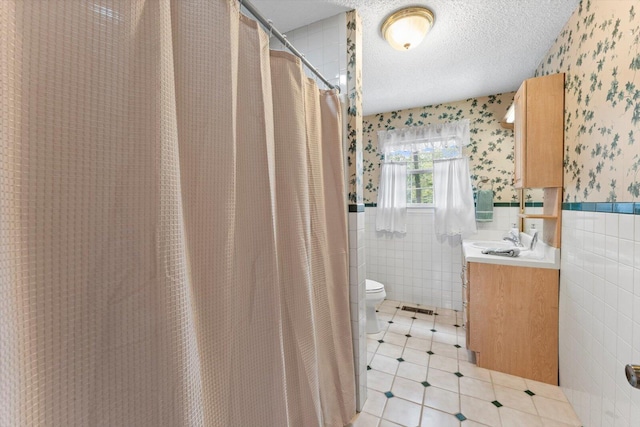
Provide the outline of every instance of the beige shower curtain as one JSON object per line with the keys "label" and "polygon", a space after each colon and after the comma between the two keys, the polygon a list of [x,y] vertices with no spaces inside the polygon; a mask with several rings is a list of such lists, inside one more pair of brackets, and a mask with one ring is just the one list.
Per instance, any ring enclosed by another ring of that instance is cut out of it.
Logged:
{"label": "beige shower curtain", "polygon": [[0,3],[0,402],[0,426],[343,426],[355,413],[354,375],[348,299],[346,214],[342,164],[340,104],[334,92],[321,91],[305,77],[298,60],[287,53],[269,52],[267,35],[230,0],[5,0]]}

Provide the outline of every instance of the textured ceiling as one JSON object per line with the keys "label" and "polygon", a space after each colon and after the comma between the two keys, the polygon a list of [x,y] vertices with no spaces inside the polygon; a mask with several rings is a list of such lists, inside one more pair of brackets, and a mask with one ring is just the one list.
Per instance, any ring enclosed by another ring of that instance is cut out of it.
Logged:
{"label": "textured ceiling", "polygon": [[[252,0],[253,4],[283,32],[317,21],[350,9],[357,9],[362,17],[363,31],[363,109],[365,115],[401,109],[454,101],[516,90],[523,80],[532,76],[539,63],[579,3],[579,0],[367,0]],[[385,17],[394,11],[404,7],[422,5],[431,9],[435,15],[435,24],[422,44],[408,52],[400,52],[393,49],[382,39],[379,28]]]}

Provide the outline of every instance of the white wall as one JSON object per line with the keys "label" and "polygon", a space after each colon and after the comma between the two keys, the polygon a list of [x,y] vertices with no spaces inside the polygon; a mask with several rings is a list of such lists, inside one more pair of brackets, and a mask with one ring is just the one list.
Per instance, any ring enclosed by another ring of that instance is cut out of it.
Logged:
{"label": "white wall", "polygon": [[[406,235],[392,235],[375,231],[376,207],[366,207],[365,212],[365,238],[367,278],[379,281],[384,284],[388,299],[414,303],[435,307],[462,310],[462,295],[460,274],[462,253],[459,239],[452,239],[441,242],[435,237],[433,209],[408,209]],[[479,230],[498,230],[506,233],[513,223],[517,222],[518,207],[495,207],[494,212],[494,222],[478,223]]]}
{"label": "white wall", "polygon": [[[342,93],[346,93],[347,56],[346,13],[336,15],[300,28],[292,30],[286,33],[287,39],[299,51],[316,67],[331,84],[339,85]],[[270,49],[284,50],[283,45],[276,38],[271,37]],[[306,73],[310,78],[315,78],[314,74],[304,67]],[[323,89],[325,84],[318,80],[318,86]]]}
{"label": "white wall", "polygon": [[640,426],[640,390],[631,388],[625,379],[624,366],[629,363],[640,364],[640,215],[570,211],[563,211],[561,280],[560,291],[560,384],[585,426]]}

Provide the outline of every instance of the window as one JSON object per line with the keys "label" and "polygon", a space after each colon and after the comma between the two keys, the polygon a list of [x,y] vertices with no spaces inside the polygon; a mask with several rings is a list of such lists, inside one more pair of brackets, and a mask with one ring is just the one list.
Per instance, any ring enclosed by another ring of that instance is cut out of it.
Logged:
{"label": "window", "polygon": [[385,155],[385,161],[401,163],[405,163],[407,168],[407,206],[420,207],[426,207],[433,206],[433,164],[434,160],[451,157],[457,157],[460,155],[457,147],[441,149],[434,149],[429,147],[414,151],[402,150],[394,151]]}
{"label": "window", "polygon": [[408,206],[421,207],[434,206],[436,201],[440,204],[440,192],[434,190],[434,184],[437,189],[449,184],[446,178],[434,183],[434,178],[442,176],[437,173],[443,165],[448,167],[450,162],[440,164],[439,160],[461,158],[463,147],[469,144],[469,119],[456,122],[398,129],[378,130],[378,148],[383,160],[381,164],[377,203],[376,224],[376,231],[406,233],[406,214]]}

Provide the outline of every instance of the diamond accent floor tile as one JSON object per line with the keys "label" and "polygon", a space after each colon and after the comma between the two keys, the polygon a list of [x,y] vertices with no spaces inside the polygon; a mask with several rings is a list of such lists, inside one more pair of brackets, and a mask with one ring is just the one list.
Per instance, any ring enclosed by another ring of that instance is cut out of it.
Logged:
{"label": "diamond accent floor tile", "polygon": [[[472,361],[472,354],[464,346],[464,331],[460,329],[460,315],[449,309],[436,309],[433,316],[419,314],[394,312],[393,308],[398,302],[383,302],[381,313],[386,315],[384,326],[379,334],[367,335],[368,350],[367,381],[370,397],[365,405],[364,414],[372,416],[373,424],[380,418],[380,426],[401,425],[415,426],[426,420],[435,420],[444,425],[466,426],[482,424],[497,425],[503,415],[510,425],[547,425],[555,421],[559,425],[565,425],[574,414],[561,388],[478,367]],[[545,419],[538,414],[537,406],[544,408]],[[577,419],[569,425],[581,425]],[[403,307],[402,302],[396,309]]]}

